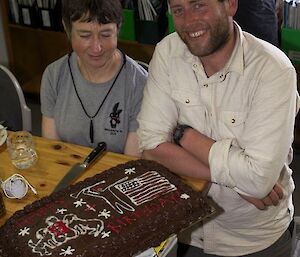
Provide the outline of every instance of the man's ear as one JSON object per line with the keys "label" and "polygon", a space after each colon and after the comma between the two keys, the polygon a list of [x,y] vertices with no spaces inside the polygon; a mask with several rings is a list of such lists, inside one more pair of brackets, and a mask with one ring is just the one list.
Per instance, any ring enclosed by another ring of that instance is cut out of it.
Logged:
{"label": "man's ear", "polygon": [[228,8],[228,15],[232,17],[234,16],[237,10],[238,6],[238,0],[227,0]]}
{"label": "man's ear", "polygon": [[69,40],[70,40],[71,36],[69,32],[66,28],[65,22],[62,20],[62,24],[65,32]]}

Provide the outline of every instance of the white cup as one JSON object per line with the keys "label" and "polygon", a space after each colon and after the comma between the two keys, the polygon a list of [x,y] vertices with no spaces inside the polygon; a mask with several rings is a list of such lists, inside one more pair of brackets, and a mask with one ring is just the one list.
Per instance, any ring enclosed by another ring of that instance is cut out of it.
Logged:
{"label": "white cup", "polygon": [[37,194],[37,192],[35,188],[21,175],[19,174],[15,174],[13,175],[4,181],[2,181],[1,186],[5,195],[9,198],[12,199],[21,199],[26,195],[28,191],[28,186],[32,190],[34,194]]}
{"label": "white cup", "polygon": [[18,132],[13,132],[8,136],[7,141],[7,145],[11,160],[14,166],[19,169],[26,169],[30,167],[36,163],[37,159],[37,155],[32,135],[29,132],[25,131],[16,131]]}

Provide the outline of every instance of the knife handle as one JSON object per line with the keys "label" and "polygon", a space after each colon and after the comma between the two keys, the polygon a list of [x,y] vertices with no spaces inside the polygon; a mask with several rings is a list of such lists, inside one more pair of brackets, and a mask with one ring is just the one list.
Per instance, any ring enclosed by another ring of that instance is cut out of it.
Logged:
{"label": "knife handle", "polygon": [[84,166],[87,167],[101,154],[106,150],[106,146],[107,146],[105,142],[102,142],[98,143],[97,147],[93,149],[91,153],[87,156],[83,163]]}

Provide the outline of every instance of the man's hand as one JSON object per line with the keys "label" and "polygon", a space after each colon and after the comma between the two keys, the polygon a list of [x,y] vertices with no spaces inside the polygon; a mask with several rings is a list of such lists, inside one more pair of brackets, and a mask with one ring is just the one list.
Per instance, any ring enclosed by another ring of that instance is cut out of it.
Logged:
{"label": "man's hand", "polygon": [[257,208],[261,210],[264,210],[268,206],[274,205],[275,207],[279,202],[281,198],[282,200],[283,194],[283,190],[281,186],[280,186],[277,182],[271,191],[265,198],[261,199],[259,199],[252,197],[240,194],[241,197],[247,201],[252,204]]}

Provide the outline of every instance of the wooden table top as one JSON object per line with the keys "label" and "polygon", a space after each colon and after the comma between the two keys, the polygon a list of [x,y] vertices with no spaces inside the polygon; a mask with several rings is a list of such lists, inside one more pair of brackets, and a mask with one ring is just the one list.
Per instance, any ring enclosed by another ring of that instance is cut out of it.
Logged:
{"label": "wooden table top", "polygon": [[[82,162],[92,149],[90,148],[54,140],[50,140],[40,137],[34,137],[34,139],[38,156],[38,162],[33,166],[25,170],[20,170],[14,167],[11,162],[5,144],[0,147],[0,177],[4,180],[16,173],[23,175],[37,191],[39,195],[35,195],[28,187],[28,193],[23,199],[9,199],[2,193],[6,210],[6,215],[0,218],[0,226],[15,212],[22,209],[28,204],[32,203],[32,202],[48,195],[52,192],[57,184],[75,163],[79,163]],[[119,164],[136,159],[133,157],[110,152],[106,152],[103,156],[97,159],[74,183],[101,172]],[[206,181],[184,178],[185,181],[197,190],[202,191],[208,183]]]}

